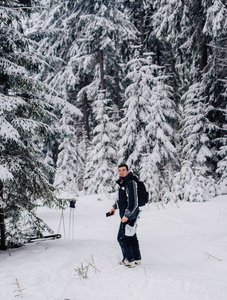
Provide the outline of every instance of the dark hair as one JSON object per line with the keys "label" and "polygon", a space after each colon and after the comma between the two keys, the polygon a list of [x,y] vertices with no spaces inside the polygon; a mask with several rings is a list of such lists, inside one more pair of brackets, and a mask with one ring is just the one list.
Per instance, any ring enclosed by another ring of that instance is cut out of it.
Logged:
{"label": "dark hair", "polygon": [[124,163],[121,163],[118,167],[118,168],[122,167],[126,167],[126,170],[128,170],[128,165]]}

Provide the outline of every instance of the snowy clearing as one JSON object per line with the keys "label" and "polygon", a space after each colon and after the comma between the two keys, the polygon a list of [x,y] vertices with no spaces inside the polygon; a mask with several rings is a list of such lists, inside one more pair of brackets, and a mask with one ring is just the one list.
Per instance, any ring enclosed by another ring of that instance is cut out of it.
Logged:
{"label": "snowy clearing", "polygon": [[[138,234],[142,257],[142,264],[131,269],[118,264],[121,259],[121,252],[116,237],[120,220],[118,215],[106,218],[105,214],[111,207],[113,203],[102,195],[80,196],[76,208],[71,214],[71,227],[74,213],[74,228],[69,228],[70,209],[64,210],[64,215],[66,238],[64,237],[63,222],[61,224],[60,231],[62,238],[58,240],[39,241],[11,251],[0,251],[0,258],[1,271],[0,276],[0,300],[10,300],[22,297],[28,300],[62,300],[66,299],[75,300],[102,300],[106,299],[115,300],[119,298],[130,300],[138,299],[147,300],[227,300],[227,196],[220,196],[208,202],[202,203],[179,203],[179,207],[175,205],[169,205],[164,208],[154,204],[144,207],[139,221]],[[40,208],[38,213],[57,234],[60,221],[61,211]],[[85,268],[91,262],[87,273],[88,279],[82,279],[76,270],[82,269],[81,262]],[[69,240],[69,230],[72,236]]]}

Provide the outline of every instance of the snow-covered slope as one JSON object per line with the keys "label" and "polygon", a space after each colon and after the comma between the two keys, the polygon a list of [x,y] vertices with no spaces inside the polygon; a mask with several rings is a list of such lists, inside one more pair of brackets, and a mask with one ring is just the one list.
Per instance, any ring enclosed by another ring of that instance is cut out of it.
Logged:
{"label": "snow-covered slope", "polygon": [[[21,297],[19,286],[22,290],[23,298],[29,300],[62,300],[66,299],[75,300],[114,300],[118,299],[133,300],[227,300],[227,196],[220,196],[208,202],[202,203],[179,203],[179,205],[169,205],[164,208],[153,204],[144,208],[139,221],[138,234],[142,256],[142,264],[131,270],[117,263],[121,260],[121,252],[116,237],[120,220],[117,215],[106,219],[105,213],[112,207],[112,201],[106,199],[105,196],[80,196],[75,209],[71,213],[71,223],[70,221],[70,209],[64,211],[64,225],[62,220],[60,224],[61,211],[51,210],[45,208],[39,209],[39,215],[57,232],[60,225],[61,240],[36,242],[21,248],[11,250],[11,254],[7,251],[0,251],[0,300],[10,300]],[[82,279],[77,272],[82,269],[81,262],[84,268],[91,263],[88,269],[87,279]],[[66,238],[64,233],[65,227]]]}

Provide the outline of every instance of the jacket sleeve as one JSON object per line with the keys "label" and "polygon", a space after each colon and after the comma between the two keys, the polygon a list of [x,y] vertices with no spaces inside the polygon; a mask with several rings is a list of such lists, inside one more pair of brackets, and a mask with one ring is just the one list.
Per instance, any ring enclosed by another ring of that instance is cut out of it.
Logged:
{"label": "jacket sleeve", "polygon": [[113,207],[116,209],[120,208],[119,207],[118,200],[114,203]]}
{"label": "jacket sleeve", "polygon": [[138,202],[137,189],[137,185],[135,181],[133,180],[129,180],[126,187],[126,192],[128,200],[128,205],[125,211],[125,217],[130,218],[134,213],[138,207]]}

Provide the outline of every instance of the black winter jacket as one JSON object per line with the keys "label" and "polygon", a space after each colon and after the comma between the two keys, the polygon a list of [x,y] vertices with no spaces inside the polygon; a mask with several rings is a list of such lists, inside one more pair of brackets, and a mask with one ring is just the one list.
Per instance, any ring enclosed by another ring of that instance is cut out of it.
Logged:
{"label": "black winter jacket", "polygon": [[127,176],[123,178],[121,177],[116,181],[119,186],[119,197],[115,204],[112,206],[116,209],[119,208],[121,218],[124,216],[128,218],[130,220],[135,219],[137,215],[139,210],[138,206],[138,202],[136,176],[134,176],[130,171]]}

